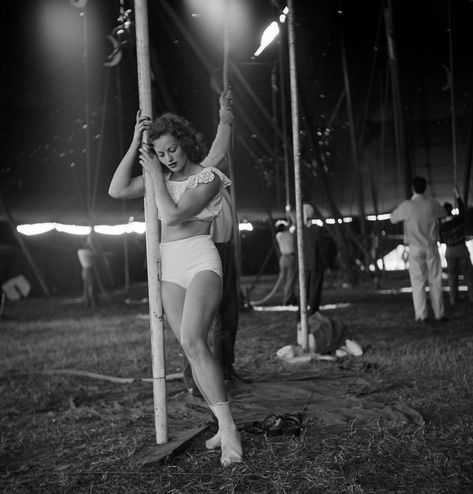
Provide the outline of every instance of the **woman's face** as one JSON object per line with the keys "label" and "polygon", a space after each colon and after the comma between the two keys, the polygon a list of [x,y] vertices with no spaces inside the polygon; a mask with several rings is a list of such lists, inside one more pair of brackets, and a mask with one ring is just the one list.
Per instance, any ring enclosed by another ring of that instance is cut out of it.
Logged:
{"label": "woman's face", "polygon": [[156,139],[152,143],[153,147],[161,163],[167,167],[172,172],[181,172],[187,163],[188,159],[186,152],[182,148],[178,139],[172,135],[168,134],[165,134]]}

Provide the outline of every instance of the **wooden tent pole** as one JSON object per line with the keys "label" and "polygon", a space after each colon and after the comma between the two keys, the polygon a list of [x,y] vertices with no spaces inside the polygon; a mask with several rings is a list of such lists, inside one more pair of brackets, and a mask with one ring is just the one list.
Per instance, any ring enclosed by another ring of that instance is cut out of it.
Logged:
{"label": "wooden tent pole", "polygon": [[103,151],[105,128],[105,120],[108,107],[108,98],[110,83],[110,70],[106,69],[104,86],[104,94],[102,104],[102,110],[99,135],[100,137],[98,144],[97,154],[95,163],[96,163],[93,176],[93,183],[90,201],[90,214],[94,224],[95,222],[95,209],[98,185],[99,185],[100,171],[101,164],[103,160]]}
{"label": "wooden tent pole", "polygon": [[286,137],[287,133],[286,120],[287,118],[286,105],[285,82],[284,55],[282,44],[280,40],[278,40],[278,52],[279,70],[280,92],[281,116],[281,122],[282,142],[284,158],[284,172],[285,194],[285,210],[288,221],[290,220],[291,206],[290,188],[289,159],[289,155],[287,141]]}
{"label": "wooden tent pole", "polygon": [[396,143],[396,153],[398,170],[404,169],[404,188],[406,197],[411,197],[411,186],[410,188],[411,172],[410,158],[407,148],[405,128],[401,97],[395,39],[391,0],[385,0],[385,28],[387,40],[392,89],[393,103],[393,114]]}
{"label": "wooden tent pole", "polygon": [[278,124],[277,100],[276,100],[278,88],[277,87],[277,73],[276,75],[277,66],[272,64],[271,71],[270,81],[271,93],[271,102],[273,121],[273,154],[275,175],[276,197],[276,205],[279,206],[281,201],[280,180],[280,170],[278,154],[278,137],[276,129]]}
{"label": "wooden tent pole", "polygon": [[[163,317],[161,293],[158,215],[151,178],[148,173],[145,173],[145,195],[144,204],[146,228],[146,244],[150,323],[154,408],[156,440],[157,444],[162,444],[168,442],[164,346]],[[149,53],[148,14],[148,0],[135,0],[136,51],[137,55],[138,83],[140,107],[143,114],[152,117],[151,75]],[[143,135],[143,141],[147,141],[147,135]]]}
{"label": "wooden tent pole", "polygon": [[90,107],[89,84],[89,58],[88,35],[88,26],[86,9],[83,8],[80,14],[83,20],[82,24],[83,30],[83,67],[84,89],[84,103],[85,107],[84,111],[85,129],[85,157],[86,163],[85,172],[85,185],[86,209],[89,219],[92,223],[91,212],[91,149],[90,120]]}
{"label": "wooden tent pole", "polygon": [[[120,68],[120,63],[115,68],[116,90],[118,113],[118,142],[121,157],[124,153],[123,120],[123,113],[122,92]],[[129,252],[128,233],[125,231],[123,238],[124,271],[124,287],[127,293],[129,291],[130,283],[130,273]],[[122,199],[122,215],[125,220],[129,222],[127,211],[126,201]]]}
{"label": "wooden tent pole", "polygon": [[[232,207],[233,223],[233,239],[236,273],[237,297],[239,307],[241,303],[240,297],[241,261],[241,250],[239,228],[239,221],[237,212],[236,197],[236,187],[232,151],[234,126],[232,128],[232,133],[230,147],[226,157],[231,181],[232,185],[230,191]],[[228,68],[229,64],[229,23],[231,0],[226,0],[225,16],[224,23],[224,47],[223,70],[223,85],[224,91],[228,90],[229,86]]]}
{"label": "wooden tent pole", "polygon": [[288,32],[290,87],[291,99],[292,128],[294,171],[295,196],[296,210],[296,226],[298,255],[299,277],[300,316],[302,349],[308,351],[308,325],[307,300],[305,282],[305,269],[304,250],[303,227],[302,195],[301,188],[301,169],[300,165],[301,157],[300,142],[299,119],[298,96],[295,45],[294,12],[293,1],[288,0],[287,5],[289,10],[288,15]]}
{"label": "wooden tent pole", "polygon": [[469,196],[470,188],[471,172],[473,153],[473,109],[470,116],[469,131],[469,135],[468,144],[465,151],[465,159],[464,178],[463,199],[465,211],[468,211]]}
{"label": "wooden tent pole", "polygon": [[[364,193],[362,177],[362,173],[360,167],[358,157],[358,152],[355,133],[355,126],[353,114],[350,83],[348,73],[345,45],[343,34],[341,34],[340,37],[341,51],[343,72],[346,97],[347,110],[350,129],[350,139],[354,169],[356,178],[357,186],[361,232],[362,236],[362,242],[365,246],[367,243],[367,232]],[[368,260],[365,257],[365,263],[369,264]]]}

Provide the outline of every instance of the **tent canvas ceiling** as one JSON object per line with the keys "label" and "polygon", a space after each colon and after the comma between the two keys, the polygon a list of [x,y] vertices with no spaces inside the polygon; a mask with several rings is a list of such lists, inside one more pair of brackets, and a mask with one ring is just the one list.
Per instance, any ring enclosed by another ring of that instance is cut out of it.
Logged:
{"label": "tent canvas ceiling", "polygon": [[[128,201],[126,205],[107,197],[109,180],[130,140],[138,104],[135,48],[132,32],[122,48],[120,64],[110,68],[103,65],[113,48],[108,37],[117,25],[120,0],[88,0],[86,8],[87,34],[84,38],[84,19],[72,2],[64,0],[24,1],[5,4],[2,34],[2,96],[0,188],[4,204],[18,223],[53,221],[68,223],[120,223],[132,216],[143,220],[142,200]],[[321,176],[322,166],[329,180],[330,192],[342,215],[358,215],[359,195],[350,138],[350,130],[341,53],[342,42],[345,47],[361,180],[366,212],[388,212],[406,196],[406,160],[396,160],[392,88],[384,20],[384,0],[337,1],[294,0],[298,86],[301,104],[301,135],[304,195],[315,203],[324,215],[333,215]],[[405,120],[410,173],[428,177],[432,193],[440,200],[451,200],[453,183],[451,96],[448,86],[449,71],[448,6],[450,4],[459,184],[463,188],[464,172],[471,135],[473,58],[471,54],[473,2],[466,0],[403,0],[392,2],[402,110]],[[280,37],[257,58],[252,57],[265,27],[276,18],[284,3],[276,0],[228,0],[227,5],[240,7],[230,15],[230,78],[235,97],[235,132],[233,148],[236,198],[240,219],[283,215],[286,189],[283,141],[288,145],[291,199],[293,205],[293,190],[286,24],[282,25]],[[212,86],[222,80],[223,23],[209,15],[219,13],[220,0],[149,0],[150,37],[155,113],[168,109],[184,114],[202,133],[209,145],[216,129],[217,95]],[[87,215],[87,194],[95,196],[92,219]],[[87,81],[85,85],[84,40],[87,44]],[[93,170],[87,187],[86,156]],[[286,139],[280,139],[284,106]],[[88,154],[85,137],[87,122],[90,139]],[[132,2],[124,1],[125,8],[133,9]]]}

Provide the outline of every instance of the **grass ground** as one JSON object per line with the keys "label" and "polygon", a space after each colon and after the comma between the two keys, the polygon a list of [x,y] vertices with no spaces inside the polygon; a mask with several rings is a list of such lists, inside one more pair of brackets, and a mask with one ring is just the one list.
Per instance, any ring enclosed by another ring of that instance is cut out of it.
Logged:
{"label": "grass ground", "polygon": [[[55,369],[78,369],[107,375],[138,378],[151,375],[148,306],[139,302],[146,293],[144,286],[131,287],[133,304],[124,303],[125,295],[118,293],[92,313],[70,298],[34,299],[8,304],[0,331],[0,486],[5,493],[292,493],[473,493],[473,308],[465,302],[448,311],[447,323],[414,324],[410,294],[380,294],[368,285],[343,290],[327,279],[323,304],[345,303],[325,314],[345,320],[356,340],[365,348],[365,355],[356,361],[312,362],[296,368],[280,361],[275,355],[277,348],[295,341],[295,312],[242,312],[237,342],[237,370],[256,379],[280,373],[319,372],[344,367],[346,373],[365,374],[396,385],[385,387],[377,396],[388,404],[400,399],[423,415],[424,425],[413,427],[364,426],[354,421],[338,427],[322,427],[318,421],[306,421],[301,436],[255,434],[242,430],[245,462],[225,470],[220,467],[218,454],[206,452],[199,437],[181,453],[162,464],[140,466],[134,461],[139,452],[154,443],[154,426],[151,384],[138,381],[124,385],[88,377],[43,373]],[[180,372],[183,356],[169,330],[165,331],[167,373]],[[175,431],[192,425],[184,414],[169,417],[170,431]],[[168,383],[168,394],[178,400],[186,394],[179,380]],[[254,297],[268,292],[275,278],[260,281]],[[403,275],[383,282],[385,288],[409,283]]]}

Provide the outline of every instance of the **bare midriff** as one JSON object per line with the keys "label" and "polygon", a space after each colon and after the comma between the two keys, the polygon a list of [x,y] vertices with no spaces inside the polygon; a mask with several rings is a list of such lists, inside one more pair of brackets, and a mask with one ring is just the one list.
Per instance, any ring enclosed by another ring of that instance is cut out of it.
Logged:
{"label": "bare midriff", "polygon": [[209,235],[210,233],[211,222],[207,221],[194,220],[188,221],[178,225],[172,226],[166,225],[162,225],[161,242],[169,242],[183,239],[195,236],[204,235]]}

